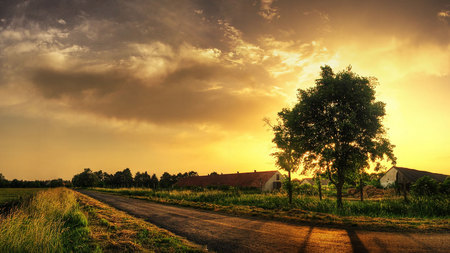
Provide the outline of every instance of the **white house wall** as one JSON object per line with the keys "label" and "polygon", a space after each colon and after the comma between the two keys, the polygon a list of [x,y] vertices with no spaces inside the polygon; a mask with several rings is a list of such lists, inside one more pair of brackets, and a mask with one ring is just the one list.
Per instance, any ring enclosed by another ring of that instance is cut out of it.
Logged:
{"label": "white house wall", "polygon": [[391,169],[387,171],[385,175],[380,179],[380,182],[381,186],[385,188],[389,186],[390,185],[394,184],[396,181],[398,170],[394,168],[391,168]]}
{"label": "white house wall", "polygon": [[[264,185],[262,190],[265,191],[272,191],[273,189],[273,183],[276,182],[280,182],[282,178],[282,174],[278,172],[276,172]],[[277,175],[279,175],[279,180],[277,180]]]}

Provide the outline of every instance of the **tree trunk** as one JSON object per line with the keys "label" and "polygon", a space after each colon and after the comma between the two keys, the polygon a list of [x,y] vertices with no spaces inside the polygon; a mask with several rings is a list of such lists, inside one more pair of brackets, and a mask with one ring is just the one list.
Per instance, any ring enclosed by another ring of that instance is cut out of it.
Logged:
{"label": "tree trunk", "polygon": [[321,181],[319,175],[318,177],[318,181],[317,182],[318,186],[319,196],[320,202],[322,200],[322,196]]}
{"label": "tree trunk", "polygon": [[364,187],[362,178],[360,178],[359,187],[360,185],[360,201],[363,201],[363,187]]}
{"label": "tree trunk", "polygon": [[407,202],[408,202],[407,196],[406,183],[403,183],[403,187],[404,201]]}
{"label": "tree trunk", "polygon": [[336,185],[337,197],[337,208],[340,209],[341,209],[343,205],[342,200],[342,192],[343,184],[340,182],[339,181]]}
{"label": "tree trunk", "polygon": [[292,202],[292,188],[291,177],[291,173],[292,172],[288,171],[288,191],[289,203],[291,206]]}

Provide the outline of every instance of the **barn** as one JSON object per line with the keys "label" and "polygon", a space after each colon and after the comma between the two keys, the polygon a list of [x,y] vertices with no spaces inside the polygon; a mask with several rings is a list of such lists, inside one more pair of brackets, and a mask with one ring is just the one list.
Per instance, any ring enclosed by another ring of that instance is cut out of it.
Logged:
{"label": "barn", "polygon": [[263,191],[271,191],[276,190],[281,188],[281,184],[282,174],[278,171],[267,171],[259,172],[256,171],[247,173],[223,174],[219,174],[204,176],[196,176],[183,178],[179,179],[177,183],[173,186],[180,187],[221,187],[225,186],[245,189],[244,188],[250,189],[248,188],[260,189]]}
{"label": "barn", "polygon": [[402,185],[408,186],[413,183],[420,178],[424,176],[428,176],[438,182],[442,182],[449,176],[447,175],[418,170],[408,168],[400,167],[393,166],[392,168],[388,170],[384,176],[380,180],[380,184],[385,188],[396,183]]}

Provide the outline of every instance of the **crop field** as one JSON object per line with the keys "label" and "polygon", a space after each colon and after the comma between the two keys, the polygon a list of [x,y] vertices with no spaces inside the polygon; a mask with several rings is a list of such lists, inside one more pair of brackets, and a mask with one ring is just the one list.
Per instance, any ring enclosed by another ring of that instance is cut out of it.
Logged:
{"label": "crop field", "polygon": [[0,206],[3,204],[10,202],[17,201],[21,201],[19,200],[25,199],[31,196],[39,191],[43,190],[43,188],[0,188]]}

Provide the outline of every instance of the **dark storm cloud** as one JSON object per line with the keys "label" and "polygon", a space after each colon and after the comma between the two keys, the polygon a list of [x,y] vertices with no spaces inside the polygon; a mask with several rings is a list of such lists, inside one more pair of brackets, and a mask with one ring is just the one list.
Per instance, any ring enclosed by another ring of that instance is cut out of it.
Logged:
{"label": "dark storm cloud", "polygon": [[[32,81],[39,92],[46,98],[63,102],[70,106],[71,108],[96,114],[100,116],[129,120],[142,120],[155,123],[218,123],[224,125],[235,125],[240,121],[259,111],[265,111],[272,106],[272,102],[277,102],[277,98],[256,92],[251,92],[247,94],[240,94],[238,89],[247,87],[243,82],[254,78],[245,70],[228,69],[219,65],[210,65],[199,63],[194,63],[189,66],[179,68],[170,73],[161,80],[144,80],[134,77],[129,73],[118,70],[103,72],[92,72],[62,71],[47,69],[36,69],[32,76]],[[212,81],[226,81],[227,87],[212,87],[208,84]],[[271,78],[261,71],[259,75],[261,79]],[[256,79],[254,86],[259,86]]]}

